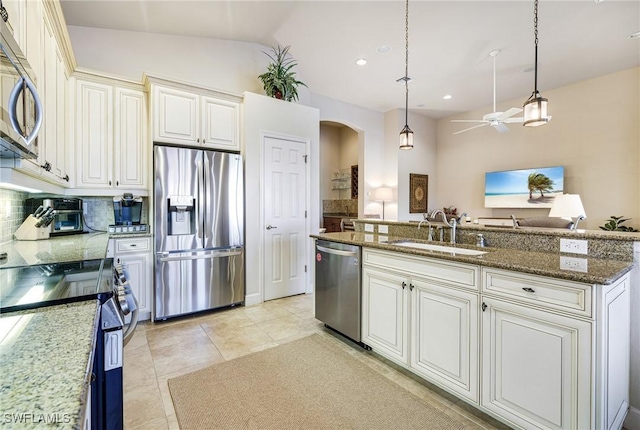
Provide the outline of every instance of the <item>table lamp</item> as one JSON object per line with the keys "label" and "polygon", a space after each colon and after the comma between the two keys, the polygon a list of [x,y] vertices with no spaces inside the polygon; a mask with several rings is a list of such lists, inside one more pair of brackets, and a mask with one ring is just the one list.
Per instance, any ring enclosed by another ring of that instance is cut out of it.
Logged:
{"label": "table lamp", "polygon": [[393,193],[391,188],[387,187],[380,187],[375,190],[374,195],[374,200],[383,202],[382,203],[383,209],[382,214],[382,218],[384,221],[384,210],[385,202],[388,201],[392,201],[393,199]]}

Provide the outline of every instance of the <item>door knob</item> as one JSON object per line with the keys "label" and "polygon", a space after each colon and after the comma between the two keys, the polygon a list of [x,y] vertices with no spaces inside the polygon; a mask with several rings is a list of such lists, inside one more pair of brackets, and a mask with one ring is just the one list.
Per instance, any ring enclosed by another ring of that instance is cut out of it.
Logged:
{"label": "door knob", "polygon": [[265,228],[268,230],[274,229],[278,228],[275,226],[269,225]]}

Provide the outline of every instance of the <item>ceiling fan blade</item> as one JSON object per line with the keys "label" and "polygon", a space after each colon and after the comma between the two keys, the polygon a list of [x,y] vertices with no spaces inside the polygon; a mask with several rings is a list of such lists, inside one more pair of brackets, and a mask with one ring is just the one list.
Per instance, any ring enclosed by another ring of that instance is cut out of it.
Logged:
{"label": "ceiling fan blade", "polygon": [[451,120],[451,122],[464,123],[488,123],[488,121],[484,120]]}
{"label": "ceiling fan blade", "polygon": [[505,124],[501,123],[495,123],[497,124],[492,124],[492,126],[494,129],[500,133],[510,132],[509,131],[509,129]]}
{"label": "ceiling fan blade", "polygon": [[453,133],[453,135],[459,134],[467,131],[481,127],[488,125],[488,123],[484,122],[486,123],[481,124],[465,129],[458,131]]}
{"label": "ceiling fan blade", "polygon": [[505,123],[521,123],[525,120],[524,119],[523,117],[516,117],[514,118],[508,118],[503,120],[502,122]]}
{"label": "ceiling fan blade", "polygon": [[519,108],[511,108],[501,114],[497,119],[499,120],[503,120],[519,113],[523,111],[523,109]]}

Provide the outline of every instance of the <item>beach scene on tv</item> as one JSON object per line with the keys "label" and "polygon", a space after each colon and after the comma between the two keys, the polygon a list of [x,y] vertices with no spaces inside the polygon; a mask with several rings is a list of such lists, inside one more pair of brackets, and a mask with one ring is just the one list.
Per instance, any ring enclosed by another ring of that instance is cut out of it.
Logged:
{"label": "beach scene on tv", "polygon": [[551,167],[492,172],[485,173],[485,208],[550,208],[556,195],[563,194],[564,178],[564,168],[560,166]]}

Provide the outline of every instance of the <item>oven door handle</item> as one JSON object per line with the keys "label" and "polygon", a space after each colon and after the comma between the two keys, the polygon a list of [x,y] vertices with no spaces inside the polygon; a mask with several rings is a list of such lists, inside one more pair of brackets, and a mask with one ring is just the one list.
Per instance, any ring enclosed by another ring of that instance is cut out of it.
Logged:
{"label": "oven door handle", "polygon": [[136,328],[138,321],[138,316],[139,312],[138,310],[139,306],[134,294],[131,293],[130,295],[133,299],[135,306],[131,314],[131,319],[125,330],[123,334],[123,346],[126,346],[131,339]]}

